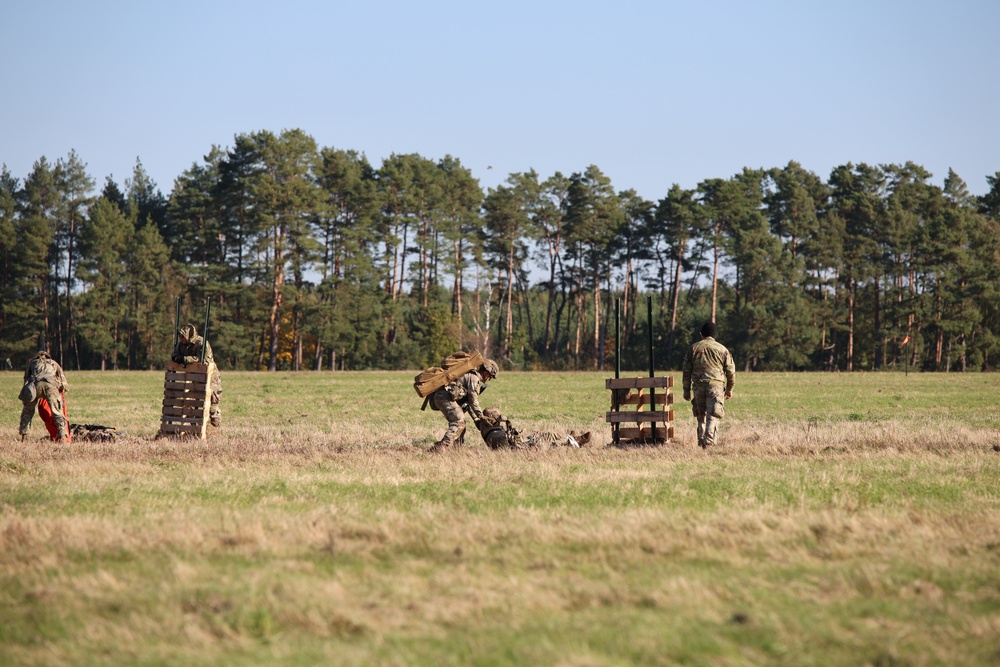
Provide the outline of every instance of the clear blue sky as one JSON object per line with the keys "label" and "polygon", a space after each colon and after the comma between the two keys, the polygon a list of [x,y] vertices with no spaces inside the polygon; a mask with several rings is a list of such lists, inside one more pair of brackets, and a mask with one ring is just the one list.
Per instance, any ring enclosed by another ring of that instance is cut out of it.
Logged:
{"label": "clear blue sky", "polygon": [[0,59],[4,94],[0,100],[0,161],[22,180],[42,155],[53,162],[75,149],[100,187],[109,174],[121,185],[139,160],[166,195],[176,178],[216,145],[231,147],[234,135],[260,130],[303,129],[321,145],[362,151],[376,167],[389,154],[416,152],[435,161],[448,153],[459,158],[486,187],[496,187],[509,173],[534,168],[544,178],[559,170],[567,175],[597,164],[618,190],[631,188],[652,201],[663,197],[673,182],[690,189],[705,178],[729,177],[744,167],[779,167],[794,159],[826,180],[832,167],[849,162],[922,164],[940,185],[951,167],[980,195],[987,191],[986,177],[1000,170],[1000,2],[993,0],[669,1],[378,1],[186,2],[32,0],[6,3],[0,14]]}

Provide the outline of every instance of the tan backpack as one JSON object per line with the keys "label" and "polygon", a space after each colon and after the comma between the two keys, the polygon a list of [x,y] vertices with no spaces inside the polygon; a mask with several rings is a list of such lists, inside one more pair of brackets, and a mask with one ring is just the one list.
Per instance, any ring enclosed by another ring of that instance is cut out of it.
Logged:
{"label": "tan backpack", "polygon": [[474,370],[484,364],[485,360],[477,350],[469,352],[458,352],[443,359],[440,366],[428,368],[415,376],[413,385],[416,392],[421,398],[426,398],[439,389],[462,377],[466,373]]}

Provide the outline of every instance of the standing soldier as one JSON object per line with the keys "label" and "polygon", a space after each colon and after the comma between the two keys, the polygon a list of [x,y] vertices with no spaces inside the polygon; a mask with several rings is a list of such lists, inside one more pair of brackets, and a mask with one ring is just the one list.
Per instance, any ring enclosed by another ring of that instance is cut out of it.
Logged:
{"label": "standing soldier", "polygon": [[432,407],[440,411],[448,422],[448,427],[442,439],[433,445],[428,451],[432,453],[438,453],[451,446],[462,443],[466,429],[465,410],[469,411],[476,423],[484,417],[477,397],[486,389],[488,381],[496,377],[499,371],[497,364],[491,360],[486,360],[477,369],[466,373],[461,377],[432,394]]}
{"label": "standing soldier", "polygon": [[693,412],[698,422],[697,433],[699,447],[706,448],[715,444],[719,422],[724,416],[724,400],[731,398],[735,380],[735,366],[731,355],[727,348],[715,340],[717,329],[715,322],[707,322],[701,329],[702,339],[691,347],[687,353],[683,362],[683,399],[692,402]]}
{"label": "standing soldier", "polygon": [[[205,353],[203,362],[207,365],[212,365],[214,361],[211,344],[204,337],[198,334],[193,324],[186,324],[178,329],[178,338],[171,357],[174,362],[184,364],[200,363],[203,345]],[[210,424],[218,429],[221,425],[221,418],[220,399],[222,391],[221,378],[218,368],[213,365],[212,374],[210,380],[211,393]]]}
{"label": "standing soldier", "polygon": [[27,436],[36,406],[43,422],[46,426],[52,441],[63,442],[70,442],[70,437],[66,406],[63,396],[68,387],[63,368],[45,351],[40,351],[30,359],[24,374],[24,383],[19,397],[23,405],[20,420],[20,433],[22,443]]}

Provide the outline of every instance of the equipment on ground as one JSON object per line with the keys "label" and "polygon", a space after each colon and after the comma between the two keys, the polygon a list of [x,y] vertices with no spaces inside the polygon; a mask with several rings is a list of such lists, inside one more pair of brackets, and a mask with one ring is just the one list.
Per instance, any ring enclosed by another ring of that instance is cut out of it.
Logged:
{"label": "equipment on ground", "polygon": [[118,431],[117,427],[93,424],[71,424],[69,429],[72,436],[75,438],[92,442],[113,442],[126,435],[124,431]]}

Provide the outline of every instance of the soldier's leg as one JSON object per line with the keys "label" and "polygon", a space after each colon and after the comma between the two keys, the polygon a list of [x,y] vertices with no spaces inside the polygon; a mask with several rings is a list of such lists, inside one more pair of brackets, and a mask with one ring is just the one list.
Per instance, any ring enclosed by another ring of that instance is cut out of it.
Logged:
{"label": "soldier's leg", "polygon": [[219,396],[217,392],[213,390],[211,397],[210,408],[210,424],[218,429],[221,425],[221,410],[219,404]]}
{"label": "soldier's leg", "polygon": [[33,418],[38,400],[36,396],[35,400],[27,403],[23,403],[19,427],[19,434],[23,436],[27,435],[29,431],[31,422]]}
{"label": "soldier's leg", "polygon": [[698,445],[705,448],[706,426],[706,392],[705,388],[697,388],[693,390],[692,405],[693,413],[697,421],[697,431]]}
{"label": "soldier's leg", "polygon": [[220,405],[222,389],[221,382],[221,377],[217,370],[213,372],[210,383],[212,391],[210,405],[210,421],[211,425],[217,428],[221,426],[221,410]]}
{"label": "soldier's leg", "polygon": [[724,390],[719,387],[713,387],[707,392],[706,403],[705,446],[711,446],[716,444],[716,438],[719,424],[724,416]]}
{"label": "soldier's leg", "polygon": [[47,399],[43,396],[39,396],[37,400],[37,409],[41,420],[49,435],[50,440],[55,441],[59,441],[59,430],[54,420],[53,415],[52,407]]}
{"label": "soldier's leg", "polygon": [[437,444],[444,448],[459,444],[461,438],[464,434],[466,428],[464,411],[460,407],[457,402],[449,399],[443,400],[438,400],[436,396],[436,405],[444,417],[448,422],[448,427],[443,437]]}
{"label": "soldier's leg", "polygon": [[39,396],[47,401],[44,414],[41,401],[39,399],[39,412],[46,426],[52,441],[69,441],[69,431],[66,407],[61,392],[53,386],[46,382],[39,382],[38,387]]}

